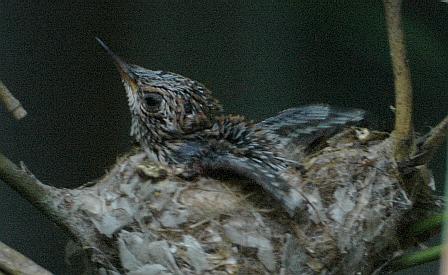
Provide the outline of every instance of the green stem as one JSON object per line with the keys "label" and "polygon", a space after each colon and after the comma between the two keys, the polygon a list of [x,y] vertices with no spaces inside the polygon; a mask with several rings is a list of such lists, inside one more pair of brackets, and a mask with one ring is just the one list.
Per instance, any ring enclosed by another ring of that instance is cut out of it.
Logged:
{"label": "green stem", "polygon": [[442,245],[434,246],[421,251],[416,252],[404,255],[392,261],[390,265],[393,271],[401,270],[425,263],[429,262],[434,261],[440,258],[440,256],[442,249]]}
{"label": "green stem", "polygon": [[[441,267],[440,266],[441,272],[441,274],[445,274],[447,273],[443,273],[448,271],[448,252],[446,248],[448,243],[448,221],[446,218],[443,223],[442,236],[442,244],[445,248],[442,254]],[[445,179],[444,194],[445,208],[444,215],[448,215],[448,161],[448,144],[447,142],[446,161]]]}

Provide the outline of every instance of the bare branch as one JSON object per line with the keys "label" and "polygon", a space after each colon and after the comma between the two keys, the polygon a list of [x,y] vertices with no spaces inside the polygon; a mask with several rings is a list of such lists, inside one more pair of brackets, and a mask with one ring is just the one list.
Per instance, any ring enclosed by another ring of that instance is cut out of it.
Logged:
{"label": "bare branch", "polygon": [[13,115],[15,119],[19,120],[25,117],[27,114],[26,110],[22,107],[21,103],[14,97],[8,89],[3,83],[4,82],[0,81],[0,102],[4,105],[8,112],[9,112]]}
{"label": "bare branch", "polygon": [[422,151],[427,151],[430,156],[427,161],[429,161],[434,153],[443,143],[445,141],[448,134],[448,114],[438,125],[431,130],[429,134],[421,148]]}
{"label": "bare branch", "polygon": [[47,196],[50,191],[51,187],[45,185],[41,183],[32,175],[21,169],[17,166],[5,156],[0,153],[0,179],[10,186],[11,188],[15,190],[34,205],[44,212],[50,212],[54,210],[50,208],[47,202]]}
{"label": "bare branch", "polygon": [[60,195],[62,189],[58,189],[54,187],[43,184],[29,171],[22,165],[21,169],[0,152],[0,180],[4,182],[16,191],[44,214],[57,224],[67,231],[67,233],[74,234],[70,225],[70,217],[68,217],[66,212],[59,208],[54,201],[56,196]]}
{"label": "bare branch", "polygon": [[14,274],[33,275],[37,274],[42,275],[51,275],[52,273],[48,271],[31,260],[20,253],[11,248],[4,244],[5,243],[0,242],[0,274]]}
{"label": "bare branch", "polygon": [[442,121],[429,132],[423,144],[418,149],[417,153],[409,159],[401,163],[400,166],[405,167],[413,167],[427,164],[433,158],[434,154],[438,149],[445,141],[448,134],[448,114]]}
{"label": "bare branch", "polygon": [[412,87],[409,67],[407,63],[405,43],[401,17],[401,8],[402,0],[384,0],[385,12],[390,50],[391,58],[393,66],[395,90],[396,99],[395,106],[396,107],[394,136],[395,144],[395,157],[398,162],[408,158],[413,151],[414,143],[413,130],[412,111],[413,107],[412,98]]}

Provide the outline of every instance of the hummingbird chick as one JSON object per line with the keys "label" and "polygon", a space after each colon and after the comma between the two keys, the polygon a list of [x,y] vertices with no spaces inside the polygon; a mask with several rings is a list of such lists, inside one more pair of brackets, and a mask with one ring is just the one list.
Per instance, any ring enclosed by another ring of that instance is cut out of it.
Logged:
{"label": "hummingbird chick", "polygon": [[342,110],[323,105],[314,105],[289,109],[276,116],[255,124],[241,116],[225,115],[219,102],[203,84],[172,72],[149,70],[136,65],[128,64],[110,50],[101,40],[97,38],[100,44],[112,58],[121,76],[127,96],[132,119],[131,134],[146,152],[148,159],[169,166],[182,166],[192,175],[201,175],[213,173],[230,173],[251,179],[278,200],[290,215],[294,215],[303,201],[299,191],[282,175],[298,165],[303,154],[321,140],[337,132],[343,127],[361,122],[364,116],[364,111],[354,109]]}

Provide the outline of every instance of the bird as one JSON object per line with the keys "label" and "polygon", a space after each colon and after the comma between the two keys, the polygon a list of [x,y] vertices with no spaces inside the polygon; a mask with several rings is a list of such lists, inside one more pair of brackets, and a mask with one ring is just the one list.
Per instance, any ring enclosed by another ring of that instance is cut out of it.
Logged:
{"label": "bird", "polygon": [[146,153],[150,161],[173,167],[183,167],[187,172],[188,178],[219,173],[241,176],[253,181],[259,185],[280,203],[289,215],[294,216],[304,200],[295,186],[283,176],[290,171],[297,171],[300,166],[300,159],[313,144],[336,133],[341,129],[350,125],[356,125],[364,121],[364,111],[359,109],[337,108],[321,104],[310,105],[288,109],[275,116],[257,123],[251,121],[242,116],[225,114],[221,104],[204,85],[199,82],[175,73],[159,70],[150,70],[137,65],[129,64],[116,54],[100,39],[96,38],[101,47],[109,54],[118,70],[126,92],[131,116],[131,135]]}

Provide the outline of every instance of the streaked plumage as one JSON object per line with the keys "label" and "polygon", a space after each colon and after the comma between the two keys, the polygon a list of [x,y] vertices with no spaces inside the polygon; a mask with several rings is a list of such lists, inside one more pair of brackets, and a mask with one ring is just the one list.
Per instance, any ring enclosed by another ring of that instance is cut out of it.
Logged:
{"label": "streaked plumage", "polygon": [[304,152],[319,138],[330,136],[346,125],[356,124],[362,121],[364,113],[359,110],[342,110],[320,105],[314,105],[286,110],[278,115],[255,124],[240,116],[223,115],[222,107],[205,86],[198,82],[174,73],[148,70],[139,66],[127,64],[98,39],[103,48],[111,55],[121,75],[128,97],[132,118],[131,133],[144,149],[150,159],[168,165],[180,165],[186,168],[190,174],[203,174],[212,171],[228,172],[244,176],[253,180],[260,185],[281,203],[291,216],[297,207],[297,196],[282,175],[286,170],[300,162],[296,157],[302,154],[290,154],[291,150]]}

